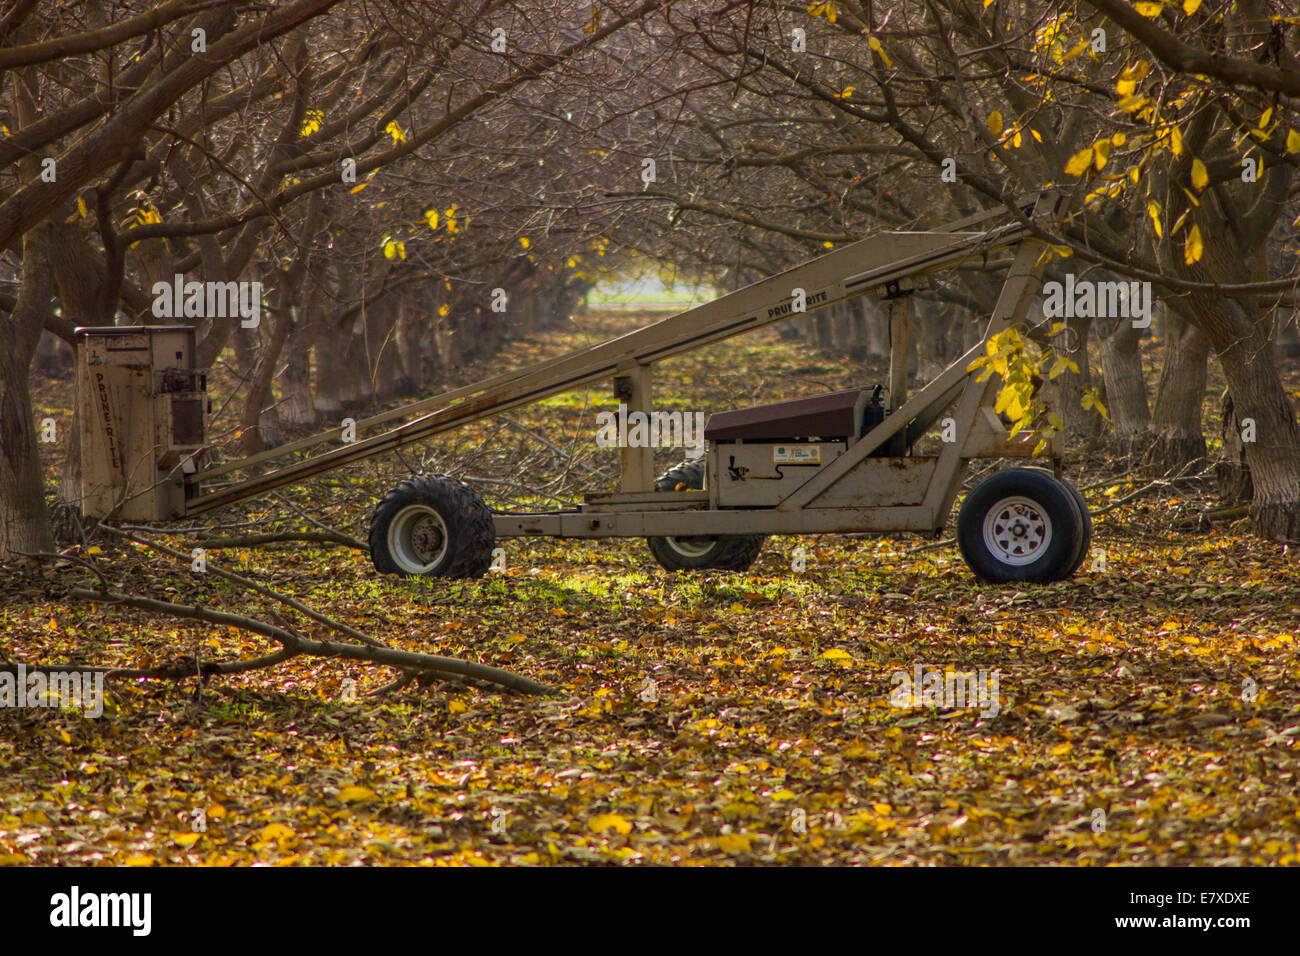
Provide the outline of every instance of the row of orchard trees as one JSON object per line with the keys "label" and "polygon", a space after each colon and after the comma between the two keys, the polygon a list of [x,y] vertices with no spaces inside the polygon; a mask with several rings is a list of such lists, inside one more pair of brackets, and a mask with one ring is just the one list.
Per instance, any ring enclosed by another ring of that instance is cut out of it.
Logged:
{"label": "row of orchard trees", "polygon": [[[250,451],[404,392],[436,385],[456,365],[569,311],[600,269],[633,254],[733,288],[882,228],[925,228],[1054,184],[1071,193],[1071,218],[1052,235],[1047,277],[1151,281],[1161,304],[1150,330],[1116,318],[1071,317],[1054,342],[1077,366],[1056,379],[1057,406],[1070,432],[1088,435],[1102,426],[1080,398],[1104,392],[1113,444],[1163,470],[1191,467],[1206,456],[1201,408],[1211,356],[1229,384],[1228,439],[1249,419],[1255,440],[1227,449],[1251,471],[1256,523],[1270,537],[1300,536],[1300,433],[1273,356],[1295,299],[1295,165],[1300,158],[1296,18],[1287,0],[1149,2],[1008,0],[779,2],[775,0],[295,0],[277,5],[189,0],[117,3],[111,23],[92,5],[15,1],[0,14],[0,544],[23,551],[49,544],[27,377],[43,329],[67,340],[75,326],[152,321],[153,283],[173,277],[262,283],[265,310],[256,330],[224,319],[196,319],[205,364],[232,362],[243,385],[224,422]],[[922,362],[931,368],[973,342],[996,297],[1005,262],[975,263],[920,293]],[[869,355],[885,347],[872,303],[857,303],[811,322],[814,335]],[[1140,347],[1154,331],[1161,342],[1159,389],[1146,394]]]}
{"label": "row of orchard trees", "polygon": [[[294,427],[337,423],[341,415],[436,382],[462,361],[491,352],[507,334],[569,313],[609,246],[601,231],[623,212],[602,202],[598,151],[585,142],[587,129],[609,120],[588,91],[617,87],[626,65],[606,51],[612,38],[672,6],[665,0],[616,0],[599,4],[518,0],[297,0],[280,4],[175,0],[98,5],[18,1],[0,10],[0,551],[49,549],[50,537],[27,376],[43,333],[71,342],[76,326],[177,322],[197,325],[201,366],[232,363],[241,389],[214,422],[217,432],[239,433],[244,451],[257,451]],[[154,287],[178,277],[195,282],[242,283],[258,293],[258,323],[161,309]]]}
{"label": "row of orchard trees", "polygon": [[[1195,470],[1207,459],[1205,431],[1218,432],[1221,424],[1201,422],[1209,360],[1217,360],[1227,384],[1222,435],[1237,489],[1253,487],[1252,517],[1265,536],[1300,538],[1300,430],[1276,363],[1279,341],[1294,350],[1299,213],[1296,172],[1300,159],[1300,18],[1290,0],[1156,2],[1004,0],[836,2],[746,5],[662,28],[661,46],[686,52],[687,60],[663,58],[662,88],[680,91],[639,125],[642,141],[619,144],[630,153],[656,157],[670,173],[634,191],[662,212],[637,223],[665,257],[706,262],[735,285],[879,229],[928,227],[1051,185],[1071,196],[1070,218],[1050,238],[1046,280],[1149,281],[1157,301],[1152,324],[1113,316],[1070,316],[1051,343],[1074,362],[1054,383],[1063,426],[1078,438],[1104,429],[1116,450],[1162,472]],[[924,292],[922,340],[930,366],[972,342],[969,319],[990,314],[1005,261],[975,264]],[[879,350],[876,309],[861,302],[808,325],[815,335],[868,351]],[[1158,388],[1149,396],[1143,377],[1141,343],[1155,333],[1160,340]],[[1105,394],[1111,422],[1103,424],[1089,395]]]}

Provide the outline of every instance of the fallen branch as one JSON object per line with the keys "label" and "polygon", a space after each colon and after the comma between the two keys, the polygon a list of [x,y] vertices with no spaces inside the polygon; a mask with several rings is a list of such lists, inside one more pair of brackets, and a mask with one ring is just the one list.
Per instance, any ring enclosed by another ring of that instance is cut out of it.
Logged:
{"label": "fallen branch", "polygon": [[949,538],[912,548],[904,552],[905,555],[920,553],[938,549],[956,544],[956,538]]}
{"label": "fallen branch", "polygon": [[1184,528],[1195,527],[1204,522],[1208,522],[1239,519],[1249,515],[1250,508],[1247,504],[1214,510],[1204,511],[1177,519],[1172,525],[1176,528]]}
{"label": "fallen branch", "polygon": [[[214,566],[208,566],[207,572],[238,584],[264,596],[270,597],[296,610],[319,623],[345,634],[361,643],[376,647],[386,646],[379,641],[345,624],[316,611],[296,600],[275,590],[230,571]],[[191,561],[189,556],[163,545],[105,526],[104,530],[110,533],[172,556],[187,564]],[[101,573],[101,579],[107,591],[107,582]]]}
{"label": "fallen branch", "polygon": [[[553,688],[512,672],[459,659],[356,644],[308,639],[275,625],[242,615],[116,592],[74,588],[67,593],[73,598],[101,603],[111,603],[254,632],[279,643],[283,651],[261,659],[266,667],[301,655],[372,662],[405,670],[429,671],[481,680],[524,694],[550,694]],[[221,663],[203,663],[197,670],[202,675],[234,672],[231,668],[251,669],[247,660]],[[194,666],[177,668],[187,676],[195,672]]]}
{"label": "fallen branch", "polygon": [[194,546],[202,547],[208,550],[217,550],[241,547],[253,547],[267,544],[285,542],[304,542],[349,547],[369,553],[369,546],[360,540],[340,532],[293,532],[257,534],[234,537],[207,539],[199,538],[194,541]]}

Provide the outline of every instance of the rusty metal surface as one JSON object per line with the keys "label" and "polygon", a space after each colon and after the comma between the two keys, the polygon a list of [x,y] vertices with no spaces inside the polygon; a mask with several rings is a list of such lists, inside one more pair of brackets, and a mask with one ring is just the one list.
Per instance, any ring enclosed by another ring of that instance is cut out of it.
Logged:
{"label": "rusty metal surface", "polygon": [[864,509],[836,508],[808,509],[792,513],[766,509],[583,512],[503,513],[493,515],[496,534],[500,538],[528,536],[588,537],[618,537],[883,532],[904,531],[933,532],[943,525],[936,521],[933,511],[923,506]]}
{"label": "rusty metal surface", "polygon": [[887,506],[909,506],[921,504],[935,472],[936,457],[869,457],[862,460],[818,498],[818,507],[851,508],[875,508]]}

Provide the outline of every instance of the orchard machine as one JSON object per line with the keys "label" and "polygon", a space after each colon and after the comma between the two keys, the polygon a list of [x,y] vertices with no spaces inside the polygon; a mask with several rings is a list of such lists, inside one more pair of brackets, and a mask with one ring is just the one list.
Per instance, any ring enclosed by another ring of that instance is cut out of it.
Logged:
{"label": "orchard machine", "polygon": [[[651,413],[654,363],[818,308],[870,293],[889,301],[892,354],[888,388],[855,389],[712,415],[705,429],[705,456],[654,478],[653,448],[622,448],[620,491],[589,495],[576,509],[538,512],[492,511],[475,490],[450,477],[421,475],[404,480],[377,503],[368,537],[375,568],[384,573],[472,578],[488,571],[496,539],[536,535],[563,537],[647,537],[654,557],[667,569],[746,569],[757,556],[765,535],[909,531],[936,534],[942,530],[970,459],[1031,456],[1032,440],[1014,439],[994,408],[999,379],[979,380],[969,368],[993,335],[1023,321],[1041,282],[1043,246],[1030,223],[1055,224],[1063,197],[1050,191],[930,231],[884,232],[602,344],[357,421],[357,439],[340,445],[340,427],[235,461],[206,462],[206,375],[195,366],[194,330],[180,325],[79,329],[78,385],[83,461],[83,513],[89,517],[156,522],[212,511],[552,395],[612,379],[615,398],[631,412]],[[972,570],[985,581],[1050,582],[1071,576],[1087,551],[1092,526],[1082,495],[1060,478],[1061,448],[1053,438],[1048,457],[1054,468],[1011,468],[991,473],[968,494],[958,515],[958,547]],[[911,296],[932,273],[988,258],[1001,249],[1012,259],[983,340],[910,396],[907,377]],[[915,442],[937,425],[943,440],[936,456],[913,454]]]}

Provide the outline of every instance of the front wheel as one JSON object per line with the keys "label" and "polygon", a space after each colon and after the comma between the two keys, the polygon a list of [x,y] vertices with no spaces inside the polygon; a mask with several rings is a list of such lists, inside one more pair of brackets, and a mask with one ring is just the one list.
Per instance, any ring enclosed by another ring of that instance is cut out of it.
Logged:
{"label": "front wheel", "polygon": [[404,480],[380,500],[371,517],[369,543],[373,564],[380,573],[458,578],[480,577],[489,570],[495,541],[495,530],[491,512],[479,494],[467,485],[447,476],[420,475]]}
{"label": "front wheel", "polygon": [[[654,559],[668,571],[711,570],[745,571],[755,562],[765,542],[765,535],[741,535],[730,537],[694,536],[686,537],[648,537],[647,542]],[[657,478],[655,486],[656,491],[702,490],[704,482],[705,458],[682,462]]]}
{"label": "front wheel", "polygon": [[1019,468],[995,473],[982,481],[967,495],[958,516],[958,544],[964,559],[978,577],[992,583],[1024,582],[1043,583],[1067,579],[1077,567],[1086,543],[1085,519],[1073,489],[1043,470]]}

